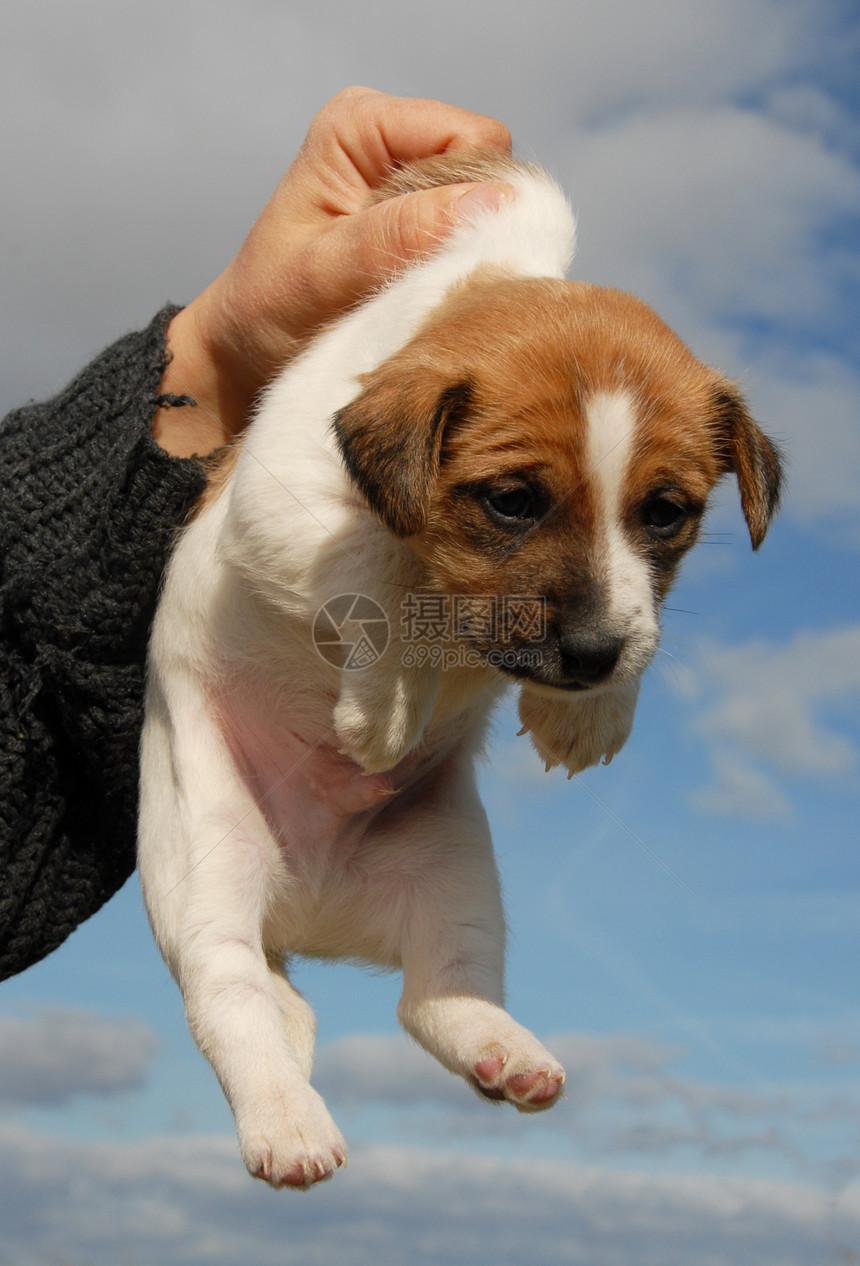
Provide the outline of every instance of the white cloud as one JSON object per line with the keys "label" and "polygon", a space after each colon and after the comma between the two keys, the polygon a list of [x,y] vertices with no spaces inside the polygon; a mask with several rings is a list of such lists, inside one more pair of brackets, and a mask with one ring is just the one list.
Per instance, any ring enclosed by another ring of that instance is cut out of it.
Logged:
{"label": "white cloud", "polygon": [[798,351],[794,354],[771,352],[758,357],[752,384],[755,410],[767,424],[767,429],[784,445],[789,462],[786,508],[804,522],[829,520],[837,533],[844,529],[842,516],[860,509],[860,425],[857,418],[860,399],[860,377],[855,366],[829,353]]}
{"label": "white cloud", "polygon": [[[345,10],[338,0],[321,0],[310,9],[325,30],[336,13],[344,40],[363,49],[367,68],[379,78],[390,77],[392,54],[396,57],[399,81],[435,96],[456,89],[459,99],[475,107],[502,113],[504,102],[515,121],[551,134],[563,125],[615,118],[618,114],[671,105],[685,107],[720,102],[791,71],[826,39],[826,26],[814,5],[761,0],[708,0],[707,4],[678,0],[655,0],[645,7],[633,0],[606,0],[605,4],[569,6],[560,0],[537,0],[526,8],[510,0],[497,4],[491,24],[481,3],[438,0],[431,10],[405,12],[385,0],[370,0],[362,10]],[[362,39],[368,25],[382,34],[370,45]]]}
{"label": "white cloud", "polygon": [[664,113],[647,112],[574,140],[564,174],[580,212],[580,257],[574,271],[591,279],[639,291],[661,309],[670,308],[697,324],[726,318],[772,322],[779,333],[788,329],[817,330],[834,322],[833,299],[845,260],[828,258],[815,243],[815,236],[840,217],[853,214],[860,199],[860,173],[847,159],[826,147],[819,137],[797,132],[757,110],[726,106]]}
{"label": "white cloud", "polygon": [[741,816],[757,820],[764,820],[790,817],[792,812],[791,802],[772,777],[750,763],[749,759],[730,751],[717,749],[712,752],[713,778],[711,783],[692,792],[688,798],[692,806],[702,812],[726,816]]}
{"label": "white cloud", "polygon": [[809,82],[796,81],[775,87],[766,97],[766,110],[771,117],[797,132],[813,135],[823,139],[831,145],[843,149],[852,148],[856,151],[860,136],[856,119],[828,94]]}
{"label": "white cloud", "polygon": [[349,1108],[370,1102],[404,1105],[430,1101],[457,1107],[469,1093],[461,1079],[452,1075],[422,1049],[404,1037],[368,1034],[349,1036],[330,1043],[321,1051],[315,1063],[314,1084],[324,1096]]}
{"label": "white cloud", "polygon": [[764,759],[786,774],[814,775],[844,772],[855,767],[859,755],[853,742],[820,715],[824,708],[843,705],[860,690],[860,625],[818,632],[805,629],[783,644],[761,639],[730,648],[707,643],[700,654],[700,666],[710,685],[721,696],[700,716],[696,728],[702,735],[731,741],[750,754]]}
{"label": "white cloud", "polygon": [[[55,379],[57,360],[68,373],[99,341],[144,318],[165,298],[186,299],[226,262],[300,141],[312,113],[335,90],[356,79],[392,91],[442,97],[505,118],[525,149],[558,163],[584,210],[583,257],[602,266],[618,259],[617,279],[628,289],[645,285],[683,320],[684,334],[709,333],[692,284],[743,308],[794,300],[793,282],[800,276],[811,293],[822,288],[807,249],[785,251],[785,278],[771,264],[777,243],[793,246],[812,216],[816,225],[850,196],[852,172],[817,139],[833,135],[835,107],[817,77],[844,49],[833,37],[833,6],[775,0],[657,0],[646,7],[632,0],[572,6],[552,0],[497,5],[490,24],[483,5],[441,0],[424,13],[383,0],[352,8],[337,0],[276,6],[256,0],[206,9],[155,1],[144,10],[93,0],[75,7],[7,0],[0,64],[0,100],[17,124],[2,133],[6,251],[0,297],[0,333],[10,357],[3,388],[17,399]],[[816,96],[815,112],[798,100],[809,83]],[[749,98],[763,102],[759,115],[736,107]]]}
{"label": "white cloud", "polygon": [[[110,1266],[127,1257],[172,1266],[256,1261],[262,1266],[323,1266],[346,1257],[358,1266],[393,1266],[406,1258],[429,1266],[532,1262],[539,1266],[602,1261],[655,1266],[818,1266],[834,1245],[860,1245],[860,1191],[838,1141],[860,1120],[860,1105],[845,1092],[836,1117],[830,1103],[772,1089],[757,1092],[689,1080],[674,1073],[681,1049],[635,1035],[566,1034],[548,1040],[567,1066],[569,1099],[551,1113],[529,1118],[483,1102],[401,1036],[359,1035],[335,1042],[321,1050],[315,1081],[352,1136],[349,1168],[306,1197],[269,1191],[246,1176],[234,1137],[174,1135],[119,1142],[79,1142],[0,1122],[0,1217],[5,1255],[18,1266],[42,1266],[50,1259]],[[793,1162],[806,1184],[718,1176],[750,1155],[770,1155],[784,1168]],[[394,1107],[405,1146],[363,1143],[360,1105]],[[94,1065],[104,1064],[104,1048],[123,1047],[118,1025],[78,1015],[89,1024]],[[72,1047],[70,1068],[80,1070],[85,1045],[72,1016],[41,1032]],[[636,1171],[630,1162],[670,1164],[675,1157],[686,1170],[691,1159],[715,1172],[696,1176]],[[17,1037],[24,1051],[40,1050],[38,1025],[5,1029],[4,1056]],[[806,1162],[798,1141],[818,1130],[828,1147]],[[101,1074],[90,1079],[104,1089],[122,1084],[122,1076]],[[563,1138],[582,1160],[558,1160]],[[69,1076],[60,1097],[83,1082],[79,1071]],[[28,1099],[40,1103],[51,1098],[31,1088]],[[624,1158],[624,1169],[609,1167],[609,1158]],[[812,1173],[823,1186],[808,1185]]]}
{"label": "white cloud", "polygon": [[814,1088],[769,1086],[755,1089],[692,1080],[674,1070],[684,1051],[643,1036],[570,1034],[548,1037],[547,1044],[567,1070],[567,1097],[548,1113],[526,1119],[498,1105],[488,1105],[401,1036],[355,1035],[333,1043],[322,1051],[314,1081],[336,1114],[346,1112],[345,1128],[368,1121],[367,1110],[375,1106],[396,1107],[401,1136],[460,1143],[493,1140],[496,1147],[539,1156],[547,1147],[556,1152],[562,1140],[575,1158],[589,1162],[612,1157],[641,1163],[657,1156],[721,1173],[741,1158],[750,1155],[777,1172],[816,1174],[821,1182],[832,1182],[839,1155],[850,1150],[860,1119],[860,1099],[846,1092],[842,1097],[838,1123],[828,1111],[828,1092]]}
{"label": "white cloud", "polygon": [[384,1147],[354,1148],[348,1169],[308,1196],[265,1191],[245,1175],[232,1142],[221,1138],[150,1139],[134,1145],[78,1144],[7,1127],[0,1130],[0,1208],[6,1256],[18,1266],[42,1266],[46,1260],[86,1261],[94,1266],[112,1266],[124,1257],[171,1266],[255,1261],[262,1266],[325,1266],[346,1259],[356,1266],[393,1266],[407,1259],[425,1266],[482,1266],[489,1260],[505,1266],[636,1262],[636,1266],[819,1266],[833,1253],[860,1244],[860,1192],[849,1188],[838,1199],[812,1188],[784,1183],[649,1175],[558,1163]]}
{"label": "white cloud", "polygon": [[693,803],[707,811],[762,817],[785,815],[789,810],[790,778],[827,779],[849,775],[857,769],[860,750],[837,717],[853,704],[860,689],[860,625],[818,632],[806,630],[781,643],[761,639],[731,647],[705,642],[698,656],[700,707],[692,728],[708,742],[716,775],[712,784],[693,793]]}
{"label": "white cloud", "polygon": [[[321,1051],[315,1067],[314,1082],[327,1097],[346,1106],[372,1102],[402,1105],[426,1102],[444,1103],[460,1111],[471,1108],[484,1117],[489,1110],[485,1101],[473,1096],[462,1080],[441,1068],[435,1060],[403,1035],[352,1035],[330,1043]],[[627,1102],[641,1102],[643,1077],[653,1081],[680,1051],[637,1036],[619,1035],[609,1037],[569,1034],[551,1040],[553,1051],[565,1065],[576,1108],[607,1096]],[[652,1090],[646,1091],[645,1099],[653,1098]]]}
{"label": "white cloud", "polygon": [[61,1105],[80,1094],[110,1095],[140,1087],[157,1049],[156,1037],[147,1027],[135,1021],[110,1019],[86,1011],[45,1007],[34,1014],[24,1016],[0,1015],[0,1106]]}

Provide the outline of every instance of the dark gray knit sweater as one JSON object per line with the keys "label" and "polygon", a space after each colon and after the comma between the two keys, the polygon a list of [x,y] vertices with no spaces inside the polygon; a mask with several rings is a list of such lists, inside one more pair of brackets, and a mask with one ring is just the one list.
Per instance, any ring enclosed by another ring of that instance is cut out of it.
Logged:
{"label": "dark gray knit sweater", "polygon": [[117,891],[134,869],[138,766],[146,646],[160,581],[175,532],[205,482],[200,463],[171,458],[152,441],[150,430],[160,380],[165,366],[165,329],[176,309],[164,309],[144,332],[127,335],[105,351],[53,400],[16,410],[0,426],[0,980],[46,956]]}

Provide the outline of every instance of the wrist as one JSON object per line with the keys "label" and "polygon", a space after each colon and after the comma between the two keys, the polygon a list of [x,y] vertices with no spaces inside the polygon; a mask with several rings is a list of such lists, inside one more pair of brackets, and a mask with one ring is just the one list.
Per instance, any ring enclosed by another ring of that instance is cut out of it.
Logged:
{"label": "wrist", "polygon": [[205,296],[201,296],[171,319],[167,332],[168,364],[160,382],[160,396],[184,397],[182,408],[166,402],[157,408],[152,425],[152,434],[157,443],[172,455],[178,457],[205,456],[236,438],[246,426],[254,392],[240,385],[238,376],[231,374],[222,359],[210,347],[201,333],[200,310]]}

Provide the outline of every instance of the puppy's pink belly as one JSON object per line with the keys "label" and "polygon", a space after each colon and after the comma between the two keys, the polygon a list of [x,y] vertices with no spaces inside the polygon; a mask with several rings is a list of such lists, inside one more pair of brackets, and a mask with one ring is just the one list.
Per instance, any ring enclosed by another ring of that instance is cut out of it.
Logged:
{"label": "puppy's pink belly", "polygon": [[279,717],[255,707],[249,691],[235,690],[217,709],[220,725],[242,784],[264,818],[270,840],[258,838],[254,815],[242,810],[243,828],[230,836],[238,848],[236,882],[240,887],[246,864],[268,885],[270,897],[262,938],[273,953],[360,960],[386,969],[400,965],[400,924],[403,890],[412,884],[414,868],[402,846],[407,825],[428,797],[433,802],[456,741],[412,752],[388,773],[365,776],[358,764],[336,751],[337,738],[322,718],[311,722],[284,708]]}
{"label": "puppy's pink belly", "polygon": [[271,717],[247,699],[237,704],[235,693],[219,707],[222,730],[237,769],[254,802],[264,816],[271,833],[288,862],[314,858],[319,863],[336,849],[344,854],[361,839],[381,811],[407,786],[415,783],[425,771],[427,760],[413,753],[389,773],[366,775],[354,761],[338,752],[335,731]]}
{"label": "puppy's pink belly", "polygon": [[309,826],[315,821],[329,833],[350,817],[366,814],[390,795],[392,788],[387,774],[364,777],[356,764],[336,751],[324,739],[310,742],[294,731],[282,726],[274,727],[250,718],[231,716],[225,724],[225,735],[237,768],[277,838],[291,834],[299,823]]}
{"label": "puppy's pink belly", "polygon": [[[369,891],[365,875],[376,838],[376,828],[387,805],[400,801],[393,791],[409,781],[402,766],[390,774],[363,776],[360,767],[324,742],[310,743],[290,728],[238,723],[235,717],[224,728],[238,772],[262,814],[279,854],[266,862],[273,896],[263,934],[267,946],[278,953],[299,953],[310,957],[359,959],[383,967],[396,967],[399,962],[397,947],[376,918],[382,898],[377,890]],[[398,885],[392,876],[383,885],[385,892]],[[420,762],[408,758],[402,765],[412,767]]]}

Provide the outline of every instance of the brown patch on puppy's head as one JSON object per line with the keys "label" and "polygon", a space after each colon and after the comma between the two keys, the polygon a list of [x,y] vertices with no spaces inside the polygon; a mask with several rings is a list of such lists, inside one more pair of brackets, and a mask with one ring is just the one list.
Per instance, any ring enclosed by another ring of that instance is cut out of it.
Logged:
{"label": "brown patch on puppy's head", "polygon": [[373,509],[397,536],[413,536],[423,528],[438,474],[444,432],[467,407],[472,394],[469,380],[451,381],[440,369],[407,362],[399,368],[389,361],[365,377],[363,393],[336,415],[334,427],[347,469]]}
{"label": "brown patch on puppy's head", "polygon": [[[379,518],[397,535],[407,538],[425,565],[429,588],[452,594],[488,596],[503,606],[512,595],[532,595],[546,603],[547,636],[542,667],[512,672],[560,689],[590,688],[598,681],[620,682],[642,671],[656,647],[659,607],[684,553],[694,542],[709,493],[723,472],[736,472],[753,545],[760,544],[778,500],[779,458],[749,415],[733,385],[699,362],[649,308],[629,296],[580,283],[482,277],[456,289],[405,347],[363,379],[361,393],[335,417],[334,426],[347,469]],[[469,638],[485,653],[519,647],[515,625],[503,620],[489,632],[470,625]]]}

